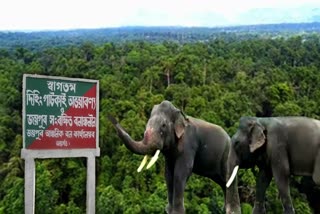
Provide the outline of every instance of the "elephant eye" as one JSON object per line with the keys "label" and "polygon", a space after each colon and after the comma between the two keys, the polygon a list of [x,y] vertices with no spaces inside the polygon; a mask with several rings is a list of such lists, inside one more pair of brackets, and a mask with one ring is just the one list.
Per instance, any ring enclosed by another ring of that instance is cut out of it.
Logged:
{"label": "elephant eye", "polygon": [[160,132],[161,137],[162,136],[165,130],[166,126],[165,122],[164,124],[163,122],[161,125]]}
{"label": "elephant eye", "polygon": [[161,129],[162,131],[165,130],[166,126],[166,124],[164,123],[161,124]]}

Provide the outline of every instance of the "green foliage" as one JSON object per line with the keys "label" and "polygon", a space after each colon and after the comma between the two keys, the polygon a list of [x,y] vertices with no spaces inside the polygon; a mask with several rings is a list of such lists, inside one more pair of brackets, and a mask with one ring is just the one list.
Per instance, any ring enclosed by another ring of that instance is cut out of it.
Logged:
{"label": "green foliage", "polygon": [[[80,214],[84,213],[84,210],[81,209],[71,201],[70,201],[66,204],[61,204],[55,207],[55,209],[53,213],[56,214]],[[41,213],[43,212],[38,212]]]}
{"label": "green foliage", "polygon": [[288,101],[287,102],[281,103],[276,106],[274,110],[274,116],[297,116],[301,115],[302,110],[299,105],[295,104],[294,102]]}
{"label": "green foliage", "polygon": [[46,214],[52,213],[55,208],[56,203],[57,205],[58,194],[59,194],[57,190],[55,190],[52,186],[52,181],[50,172],[44,168],[45,167],[41,164],[37,164],[36,169],[36,191],[35,193],[36,195],[35,199],[36,203],[35,212],[40,213],[48,213]]}
{"label": "green foliage", "polygon": [[[20,150],[22,146],[21,111],[22,102],[21,85],[23,73],[33,73],[47,75],[61,75],[69,77],[100,79],[100,110],[99,127],[101,155],[96,161],[97,167],[97,193],[96,201],[97,213],[162,213],[167,203],[167,193],[164,177],[164,160],[162,155],[154,168],[135,173],[143,157],[130,153],[121,142],[111,124],[107,119],[108,114],[115,116],[134,139],[141,139],[153,106],[166,99],[171,101],[188,115],[200,118],[222,126],[231,136],[236,132],[239,118],[244,115],[259,116],[275,116],[298,115],[319,118],[320,92],[318,85],[320,78],[320,36],[311,34],[281,38],[258,37],[247,35],[236,37],[224,32],[222,37],[201,42],[181,43],[167,41],[156,43],[144,41],[129,41],[117,43],[108,42],[100,43],[80,42],[73,46],[58,47],[37,43],[38,47],[31,50],[25,46],[0,50],[0,213],[22,213],[24,208],[23,162],[20,158]],[[86,161],[83,157],[82,158],[36,160],[36,213],[85,213],[86,205]],[[188,181],[184,197],[187,213],[221,213],[224,205],[223,191],[218,185],[208,179],[193,175]],[[239,188],[243,213],[251,213],[255,195],[255,177],[257,169],[239,171]],[[299,180],[291,184],[292,199],[297,213],[312,213],[305,195],[298,192]],[[282,213],[282,208],[274,181],[267,191],[266,206],[269,213]],[[183,41],[195,41],[191,33],[186,33]],[[177,42],[183,40],[181,34],[175,34]],[[155,31],[152,38],[158,38],[166,34],[158,35]],[[201,39],[207,36],[196,33]]]}
{"label": "green foliage", "polygon": [[251,214],[253,209],[251,205],[247,203],[242,203],[241,206],[241,210],[242,214]]}
{"label": "green foliage", "polygon": [[113,186],[101,187],[99,186],[97,189],[98,194],[97,205],[97,214],[102,214],[123,213],[124,197],[122,193],[116,190]]}
{"label": "green foliage", "polygon": [[2,190],[4,194],[4,196],[0,203],[0,208],[1,206],[0,212],[8,214],[20,213],[23,212],[24,208],[24,190],[23,192],[24,186],[24,182],[23,178],[11,177],[9,182],[7,179],[3,184],[4,184],[6,189]]}
{"label": "green foliage", "polygon": [[155,191],[152,192],[151,195],[144,199],[144,198],[141,199],[145,202],[141,205],[144,212],[145,213],[160,213],[164,212],[164,209],[167,203],[166,198],[167,191],[166,186],[164,182],[159,182],[156,184],[156,188]]}
{"label": "green foliage", "polygon": [[306,195],[302,194],[302,195],[299,193],[297,189],[293,188],[291,188],[291,195],[293,196],[292,198],[292,202],[295,206],[294,205],[296,213],[313,213],[309,205],[308,207],[308,202],[306,198]]}
{"label": "green foliage", "polygon": [[270,86],[267,93],[271,104],[275,105],[279,103],[285,102],[292,99],[293,97],[294,92],[292,88],[293,87],[290,87],[288,83],[278,83]]}

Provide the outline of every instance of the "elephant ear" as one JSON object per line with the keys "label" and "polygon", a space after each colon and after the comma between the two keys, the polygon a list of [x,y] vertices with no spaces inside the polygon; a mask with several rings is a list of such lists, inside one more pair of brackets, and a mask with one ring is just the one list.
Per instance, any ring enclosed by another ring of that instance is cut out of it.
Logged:
{"label": "elephant ear", "polygon": [[253,125],[251,137],[251,143],[249,144],[250,150],[251,154],[252,153],[256,150],[263,146],[265,142],[266,138],[264,132],[264,128],[259,124],[255,122]]}
{"label": "elephant ear", "polygon": [[177,109],[177,113],[175,123],[174,121],[174,125],[175,133],[178,139],[180,139],[183,135],[185,130],[186,124],[187,126],[186,122],[187,118],[186,117],[181,111]]}

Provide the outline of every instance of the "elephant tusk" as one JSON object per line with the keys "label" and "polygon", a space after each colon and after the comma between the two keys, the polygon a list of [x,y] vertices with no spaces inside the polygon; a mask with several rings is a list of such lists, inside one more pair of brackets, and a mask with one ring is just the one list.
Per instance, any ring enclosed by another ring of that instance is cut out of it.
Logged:
{"label": "elephant tusk", "polygon": [[145,155],[138,169],[137,168],[137,172],[141,172],[141,171],[147,162],[148,158],[148,155]]}
{"label": "elephant tusk", "polygon": [[148,164],[146,168],[148,169],[152,166],[154,165],[154,164],[157,160],[159,156],[160,152],[160,150],[157,150],[155,154],[152,158]]}
{"label": "elephant tusk", "polygon": [[236,165],[233,170],[232,174],[228,181],[226,185],[226,186],[228,189],[234,180],[237,174],[237,172],[239,168],[239,167],[240,166]]}

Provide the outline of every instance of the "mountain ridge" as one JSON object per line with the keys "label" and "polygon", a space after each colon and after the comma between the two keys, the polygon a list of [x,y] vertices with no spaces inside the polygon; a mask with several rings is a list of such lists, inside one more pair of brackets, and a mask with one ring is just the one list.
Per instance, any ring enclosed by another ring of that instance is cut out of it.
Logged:
{"label": "mountain ridge", "polygon": [[249,25],[244,25],[220,27],[194,27],[172,26],[151,27],[139,26],[131,26],[116,28],[78,29],[55,31],[16,32],[0,32],[0,48],[4,48],[13,49],[19,47],[23,47],[29,49],[42,49],[51,46],[60,46],[80,45],[86,43],[100,44],[108,42],[144,41],[155,42],[159,42],[168,41],[181,43],[194,42],[204,42],[221,38],[229,40],[254,38],[261,37],[267,38],[292,36],[293,34],[298,35],[308,35],[314,33],[320,33],[320,22],[312,22],[308,23],[293,23],[271,24]]}

